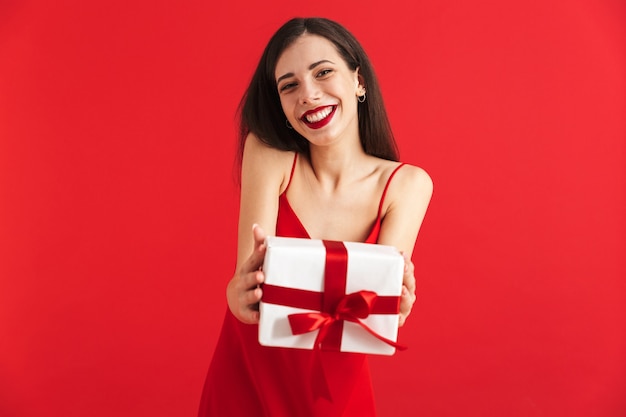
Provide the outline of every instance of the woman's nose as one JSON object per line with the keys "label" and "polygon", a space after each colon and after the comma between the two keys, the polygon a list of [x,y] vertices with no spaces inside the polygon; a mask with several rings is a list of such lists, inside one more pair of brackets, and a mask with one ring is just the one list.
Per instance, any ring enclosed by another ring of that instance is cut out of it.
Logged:
{"label": "woman's nose", "polygon": [[316,101],[320,99],[320,93],[319,86],[315,82],[311,80],[301,82],[300,95],[300,104],[309,104]]}

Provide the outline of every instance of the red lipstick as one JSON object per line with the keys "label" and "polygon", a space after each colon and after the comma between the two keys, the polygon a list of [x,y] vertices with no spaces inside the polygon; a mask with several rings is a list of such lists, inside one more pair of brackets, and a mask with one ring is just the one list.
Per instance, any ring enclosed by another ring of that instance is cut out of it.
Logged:
{"label": "red lipstick", "polygon": [[[336,110],[336,106],[322,106],[311,110],[306,112],[302,115],[301,119],[309,128],[314,129],[318,129],[323,127],[327,125],[332,119]],[[309,122],[306,117],[309,115],[317,113],[330,107],[330,113],[320,120],[315,122]]]}

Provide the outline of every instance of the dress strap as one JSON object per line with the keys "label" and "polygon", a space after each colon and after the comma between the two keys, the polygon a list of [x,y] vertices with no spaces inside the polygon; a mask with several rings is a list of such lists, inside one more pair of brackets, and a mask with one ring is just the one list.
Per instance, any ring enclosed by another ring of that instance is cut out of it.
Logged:
{"label": "dress strap", "polygon": [[283,192],[282,194],[286,194],[292,180],[295,170],[298,157],[298,152],[294,152],[294,159],[292,165],[291,171],[289,179],[287,186]]}
{"label": "dress strap", "polygon": [[401,167],[405,165],[405,163],[400,163],[394,170],[391,174],[387,181],[387,182],[383,191],[379,205],[378,214],[378,219],[380,219],[382,214],[382,210],[385,197],[389,186],[393,178],[397,172]]}

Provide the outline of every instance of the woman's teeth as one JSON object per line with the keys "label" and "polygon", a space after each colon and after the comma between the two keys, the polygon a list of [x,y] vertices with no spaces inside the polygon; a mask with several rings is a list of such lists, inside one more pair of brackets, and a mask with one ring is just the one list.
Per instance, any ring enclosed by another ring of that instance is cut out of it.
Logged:
{"label": "woman's teeth", "polygon": [[332,106],[329,106],[317,112],[312,114],[306,115],[306,120],[310,123],[314,123],[318,122],[326,117],[330,114],[332,110]]}

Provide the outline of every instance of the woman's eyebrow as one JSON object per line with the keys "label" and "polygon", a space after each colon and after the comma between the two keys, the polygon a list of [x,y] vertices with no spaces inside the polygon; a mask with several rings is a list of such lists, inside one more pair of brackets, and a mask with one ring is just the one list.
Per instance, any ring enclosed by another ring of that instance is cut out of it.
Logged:
{"label": "woman's eyebrow", "polygon": [[310,65],[308,69],[311,70],[320,65],[324,63],[330,63],[334,65],[334,62],[333,62],[329,60],[320,60]]}
{"label": "woman's eyebrow", "polygon": [[[335,63],[329,60],[324,59],[313,63],[308,67],[309,71],[320,65],[324,63],[329,63],[334,65]],[[276,81],[277,85],[282,79],[288,78],[294,76],[294,73],[289,72],[279,77]]]}

